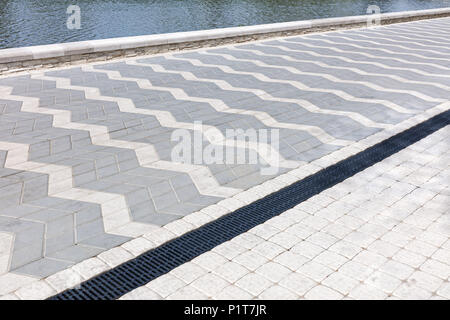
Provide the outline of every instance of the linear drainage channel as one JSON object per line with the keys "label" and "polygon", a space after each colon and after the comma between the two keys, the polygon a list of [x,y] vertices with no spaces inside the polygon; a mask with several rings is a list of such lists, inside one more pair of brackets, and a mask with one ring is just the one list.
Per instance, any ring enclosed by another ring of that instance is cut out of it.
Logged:
{"label": "linear drainage channel", "polygon": [[104,273],[84,282],[77,289],[69,289],[50,298],[52,300],[110,299],[115,299],[141,286],[225,242],[278,215],[317,194],[339,183],[361,171],[375,164],[444,127],[450,123],[450,109],[377,144],[361,152],[324,169],[295,183],[250,204],[147,252]]}

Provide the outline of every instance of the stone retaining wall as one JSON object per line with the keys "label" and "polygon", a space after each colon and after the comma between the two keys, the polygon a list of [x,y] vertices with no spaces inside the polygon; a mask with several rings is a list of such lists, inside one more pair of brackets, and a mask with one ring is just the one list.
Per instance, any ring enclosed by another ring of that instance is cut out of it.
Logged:
{"label": "stone retaining wall", "polygon": [[[366,15],[337,18],[331,18],[260,25],[174,33],[96,40],[17,48],[0,50],[0,74],[6,74],[35,69],[57,67],[109,60],[119,58],[160,53],[171,51],[216,46],[232,43],[244,42],[274,37],[295,35],[323,31],[342,29],[366,27],[369,19],[373,19],[375,15]],[[389,13],[378,15],[382,25],[417,20],[450,16],[450,8]]]}

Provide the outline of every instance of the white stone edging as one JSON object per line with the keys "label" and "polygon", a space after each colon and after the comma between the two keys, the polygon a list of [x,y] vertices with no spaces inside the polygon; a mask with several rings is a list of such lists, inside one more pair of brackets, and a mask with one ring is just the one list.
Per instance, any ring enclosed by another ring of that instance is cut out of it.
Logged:
{"label": "white stone edging", "polygon": [[[293,31],[300,31],[347,26],[367,23],[368,19],[372,19],[375,15],[362,15],[343,17],[319,19],[247,26],[195,31],[161,34],[126,37],[54,44],[4,49],[0,49],[0,70],[3,65],[24,62],[37,65],[41,64],[43,59],[51,59],[56,60],[64,58],[69,58],[73,56],[79,57],[85,55],[129,50],[141,48],[158,47],[188,43],[252,36]],[[381,22],[444,15],[450,15],[450,8],[386,13],[377,15]]]}

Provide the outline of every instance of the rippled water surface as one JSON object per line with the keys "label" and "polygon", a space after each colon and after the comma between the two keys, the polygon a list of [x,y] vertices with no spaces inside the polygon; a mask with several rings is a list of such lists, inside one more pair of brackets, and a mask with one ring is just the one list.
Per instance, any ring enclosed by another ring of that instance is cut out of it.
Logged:
{"label": "rippled water surface", "polygon": [[[365,14],[368,6],[374,4],[379,6],[382,12],[388,12],[446,7],[450,7],[450,0],[255,0],[69,0],[0,0],[0,48],[16,47],[34,45],[116,37],[195,30],[301,20],[316,18],[344,16]],[[67,15],[66,10],[70,4],[77,4],[81,9],[81,30],[69,30],[66,26]]]}

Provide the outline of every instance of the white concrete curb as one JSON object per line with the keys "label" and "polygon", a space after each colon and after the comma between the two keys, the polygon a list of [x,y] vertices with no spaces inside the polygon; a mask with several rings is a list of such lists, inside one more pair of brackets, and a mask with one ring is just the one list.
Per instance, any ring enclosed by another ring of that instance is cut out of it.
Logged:
{"label": "white concrete curb", "polygon": [[[309,29],[315,29],[328,28],[360,24],[365,24],[369,18],[373,18],[375,15],[363,15],[361,16],[356,16],[299,21],[259,25],[195,31],[128,37],[66,43],[47,45],[4,49],[0,50],[0,65],[29,61],[76,56],[108,52],[128,50],[138,48],[157,47],[187,43],[224,39],[292,31],[306,31]],[[414,11],[399,12],[380,14],[379,17],[381,22],[385,22],[406,19],[437,16],[450,14],[450,8],[446,8]]]}

